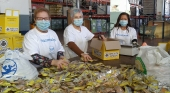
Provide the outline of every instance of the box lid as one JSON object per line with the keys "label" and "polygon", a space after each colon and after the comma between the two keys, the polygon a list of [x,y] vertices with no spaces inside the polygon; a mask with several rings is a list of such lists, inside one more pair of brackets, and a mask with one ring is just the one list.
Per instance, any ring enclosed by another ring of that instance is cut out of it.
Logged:
{"label": "box lid", "polygon": [[94,40],[93,38],[90,46],[93,48],[100,50],[102,47],[102,43],[105,47],[105,50],[107,50],[120,49],[121,47],[119,41],[115,39],[112,39],[108,38],[107,41],[103,41],[99,40],[96,38],[94,38]]}
{"label": "box lid", "polygon": [[95,39],[92,39],[90,46],[93,48],[100,50],[102,46],[102,42],[104,41],[98,40],[97,38],[93,38]]}

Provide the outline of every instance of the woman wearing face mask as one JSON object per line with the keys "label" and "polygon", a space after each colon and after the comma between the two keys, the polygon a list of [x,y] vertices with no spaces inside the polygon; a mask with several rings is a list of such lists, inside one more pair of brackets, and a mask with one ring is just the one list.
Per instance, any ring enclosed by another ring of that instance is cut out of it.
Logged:
{"label": "woman wearing face mask", "polygon": [[[78,56],[82,57],[84,61],[88,61],[92,59],[86,52],[87,52],[88,44],[88,40],[89,42],[92,38],[97,37],[95,38],[99,37],[96,35],[96,36],[92,33],[84,26],[82,26],[83,22],[83,15],[81,10],[76,8],[74,9],[72,9],[70,13],[71,13],[71,18],[72,24],[68,25],[64,31],[64,42],[65,52],[66,58],[70,59],[71,58]],[[102,35],[101,34],[102,39],[104,39],[106,38]]]}
{"label": "woman wearing face mask", "polygon": [[24,37],[23,48],[24,52],[25,52],[32,56],[33,59],[30,61],[32,62],[39,65],[46,67],[50,67],[51,65],[56,66],[59,68],[62,68],[63,65],[67,65],[68,63],[68,62],[64,60],[64,53],[63,55],[64,50],[63,47],[60,42],[57,35],[53,30],[49,29],[50,23],[50,15],[48,10],[44,8],[40,8],[36,10],[35,9],[34,15],[34,19],[36,23],[36,24],[35,28],[31,29],[29,32],[28,31]]}
{"label": "woman wearing face mask", "polygon": [[111,30],[110,38],[113,38],[123,40],[121,43],[120,41],[121,45],[129,45],[135,42],[137,42],[137,37],[136,30],[132,27],[131,27],[129,14],[128,14],[124,12],[120,14],[117,20],[117,22],[114,27],[112,31]]}

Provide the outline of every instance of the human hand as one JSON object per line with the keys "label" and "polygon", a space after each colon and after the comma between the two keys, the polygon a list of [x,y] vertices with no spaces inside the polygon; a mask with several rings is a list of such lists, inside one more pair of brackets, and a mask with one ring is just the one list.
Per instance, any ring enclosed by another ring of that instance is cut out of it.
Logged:
{"label": "human hand", "polygon": [[106,41],[108,39],[103,35],[99,35],[98,39],[101,40]]}
{"label": "human hand", "polygon": [[68,63],[66,60],[59,59],[61,60],[52,60],[51,65],[56,66],[57,66],[58,69],[61,69],[69,64]]}
{"label": "human hand", "polygon": [[88,54],[84,53],[82,53],[81,56],[82,60],[86,62],[92,60],[92,59]]}

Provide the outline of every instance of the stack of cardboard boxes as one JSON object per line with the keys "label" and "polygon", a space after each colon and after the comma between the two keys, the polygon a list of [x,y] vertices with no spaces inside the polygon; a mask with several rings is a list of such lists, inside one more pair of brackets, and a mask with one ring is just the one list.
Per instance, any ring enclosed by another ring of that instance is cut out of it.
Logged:
{"label": "stack of cardboard boxes", "polygon": [[19,32],[19,11],[15,10],[13,10],[7,9],[5,14],[1,14],[0,17],[0,57],[2,57],[4,55],[5,51],[9,49],[14,50],[16,49],[21,51],[22,53],[22,47],[23,37]]}

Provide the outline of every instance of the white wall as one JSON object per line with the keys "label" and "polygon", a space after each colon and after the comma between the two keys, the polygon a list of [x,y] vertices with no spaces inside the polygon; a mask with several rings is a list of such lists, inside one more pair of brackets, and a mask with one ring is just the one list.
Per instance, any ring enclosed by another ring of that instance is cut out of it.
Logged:
{"label": "white wall", "polygon": [[19,10],[21,15],[29,15],[29,9],[31,6],[31,0],[0,0],[0,13],[5,13],[5,10],[8,9]]}
{"label": "white wall", "polygon": [[163,1],[165,0],[157,0],[157,10],[156,14],[158,14],[158,12],[164,13],[163,12]]}

